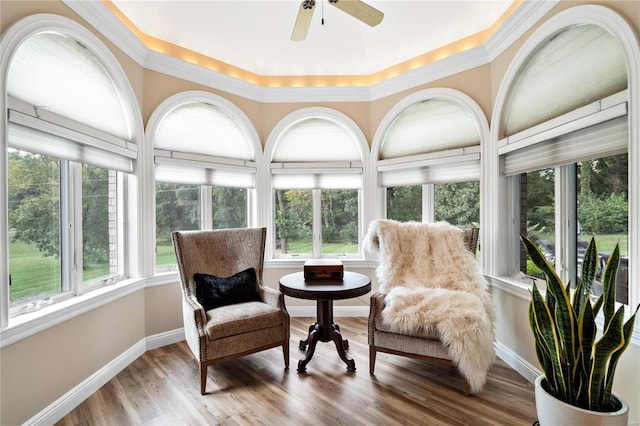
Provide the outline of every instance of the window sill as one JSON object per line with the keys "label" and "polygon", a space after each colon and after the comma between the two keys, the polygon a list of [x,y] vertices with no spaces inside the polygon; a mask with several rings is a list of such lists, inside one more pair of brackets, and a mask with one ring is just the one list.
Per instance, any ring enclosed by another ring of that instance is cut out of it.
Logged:
{"label": "window sill", "polygon": [[[499,289],[525,300],[530,300],[530,291],[533,287],[532,282],[522,277],[510,276],[512,277],[505,277],[485,276],[485,278],[491,287]],[[545,289],[541,289],[542,292]]]}
{"label": "window sill", "polygon": [[[486,276],[485,278],[492,288],[497,288],[511,294],[524,300],[531,301],[531,296],[530,291],[533,287],[531,281],[524,278],[514,277],[500,277]],[[640,347],[640,316],[637,316],[631,339],[631,346]],[[598,330],[602,330],[604,325],[604,319],[601,311],[596,319],[596,323]],[[625,309],[625,320],[631,317],[632,311],[630,307],[626,306]],[[543,296],[546,290],[543,285],[540,289]],[[616,304],[616,310],[622,305]]]}
{"label": "window sill", "polygon": [[[265,260],[265,269],[292,268],[297,268],[302,269],[307,258],[281,258],[279,259]],[[359,258],[360,259],[352,258],[340,258],[345,268],[374,268],[378,266],[378,262]]]}
{"label": "window sill", "polygon": [[32,312],[23,314],[10,318],[8,327],[2,330],[0,341],[0,349],[40,332],[60,323],[113,301],[144,288],[146,283],[145,279],[126,279],[117,283],[99,288],[78,296],[67,299]]}

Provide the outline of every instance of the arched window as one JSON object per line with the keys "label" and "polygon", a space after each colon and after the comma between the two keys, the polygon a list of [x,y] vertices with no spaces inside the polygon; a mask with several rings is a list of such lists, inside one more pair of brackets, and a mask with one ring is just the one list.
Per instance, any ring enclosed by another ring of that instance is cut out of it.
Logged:
{"label": "arched window", "polygon": [[156,268],[174,267],[175,259],[169,233],[178,230],[248,227],[253,221],[250,206],[254,204],[254,195],[256,167],[255,156],[258,149],[258,138],[249,121],[239,109],[223,98],[204,92],[185,92],[167,99],[156,111],[150,120],[147,132],[154,145],[156,188]]}
{"label": "arched window", "polygon": [[94,35],[66,18],[34,15],[18,23],[5,34],[3,41],[3,70],[7,77],[3,92],[6,102],[7,138],[3,143],[8,165],[8,209],[9,239],[8,258],[10,282],[8,306],[2,305],[16,315],[124,278],[125,274],[124,226],[126,209],[122,199],[128,176],[133,173],[137,156],[136,138],[140,136],[139,118],[130,86],[116,60]]}
{"label": "arched window", "polygon": [[[617,297],[620,303],[629,303],[629,202],[631,193],[629,160],[630,98],[630,80],[627,53],[623,44],[607,27],[605,22],[616,19],[612,12],[602,7],[575,8],[570,15],[563,13],[544,24],[525,46],[512,65],[501,89],[500,112],[495,119],[499,136],[496,148],[500,159],[500,175],[513,195],[507,199],[498,191],[506,212],[519,212],[518,216],[505,215],[504,219],[519,225],[509,228],[512,251],[519,253],[505,269],[513,272],[517,268],[527,276],[541,276],[529,262],[523,248],[518,249],[519,234],[525,234],[535,240],[565,280],[575,283],[586,247],[591,237],[595,236],[601,262],[605,262],[618,241],[622,256],[618,279]],[[601,291],[596,283],[593,292]]]}
{"label": "arched window", "polygon": [[447,89],[431,89],[414,94],[400,102],[387,116],[381,125],[377,163],[378,185],[384,188],[386,218],[404,221],[412,220],[429,222],[444,220],[459,226],[478,226],[480,206],[479,182],[480,174],[480,144],[482,132],[487,133],[486,121],[473,101],[461,93]]}
{"label": "arched window", "polygon": [[363,181],[363,160],[366,143],[361,132],[353,122],[345,116],[334,111],[322,108],[309,108],[289,115],[276,126],[267,144],[267,154],[270,159],[270,173],[273,196],[273,215],[270,222],[274,224],[275,234],[272,239],[275,246],[270,248],[276,258],[358,257],[360,253],[359,243],[361,232],[361,204]]}

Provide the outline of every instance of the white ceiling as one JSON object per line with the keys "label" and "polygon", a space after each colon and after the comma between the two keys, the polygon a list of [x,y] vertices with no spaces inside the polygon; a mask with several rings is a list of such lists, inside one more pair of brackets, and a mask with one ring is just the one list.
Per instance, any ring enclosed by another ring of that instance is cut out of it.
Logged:
{"label": "white ceiling", "polygon": [[[331,5],[325,0],[317,0],[312,23],[306,40],[294,43],[290,38],[301,0],[111,0],[115,5],[145,34],[188,49],[254,73],[266,76],[289,75],[368,75],[426,53],[491,27],[513,2],[502,0],[368,0],[365,2],[385,13],[383,21],[377,27],[370,27]],[[324,26],[320,22],[324,12]]]}

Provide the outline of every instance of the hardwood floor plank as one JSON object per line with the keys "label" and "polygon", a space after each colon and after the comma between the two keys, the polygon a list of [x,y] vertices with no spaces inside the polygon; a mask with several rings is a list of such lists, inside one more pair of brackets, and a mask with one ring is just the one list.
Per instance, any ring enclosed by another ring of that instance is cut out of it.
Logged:
{"label": "hardwood floor plank", "polygon": [[61,426],[98,425],[335,425],[427,425],[431,426],[484,425],[531,425],[536,418],[533,386],[499,359],[490,369],[487,384],[482,392],[467,398],[462,394],[462,380],[456,369],[388,354],[378,354],[375,377],[368,374],[368,351],[366,318],[337,318],[343,337],[349,340],[348,354],[356,361],[356,372],[347,372],[345,363],[339,358],[333,342],[320,342],[305,374],[296,373],[297,362],[305,354],[297,348],[299,340],[305,338],[313,318],[291,318],[291,368],[284,369],[281,349],[273,349],[209,367],[207,379],[208,394],[200,396],[198,366],[185,342],[155,349],[144,354],[57,423]]}

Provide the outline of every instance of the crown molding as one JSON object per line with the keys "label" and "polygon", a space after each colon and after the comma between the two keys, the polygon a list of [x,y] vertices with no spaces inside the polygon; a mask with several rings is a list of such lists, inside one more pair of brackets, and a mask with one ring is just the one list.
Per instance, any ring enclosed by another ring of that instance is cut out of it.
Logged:
{"label": "crown molding", "polygon": [[488,52],[490,62],[495,59],[536,24],[560,2],[560,0],[548,0],[544,1],[524,1],[502,26],[499,27],[490,37],[485,44]]}
{"label": "crown molding", "polygon": [[478,46],[460,53],[442,59],[396,76],[370,86],[371,90],[370,100],[375,100],[379,99],[432,82],[436,80],[480,66],[484,65],[489,63],[489,56],[484,46]]}
{"label": "crown molding", "polygon": [[492,35],[485,44],[420,67],[369,86],[327,87],[263,87],[150,49],[137,37],[98,0],[88,1],[61,0],[71,9],[142,67],[211,88],[260,102],[275,103],[302,102],[306,103],[329,102],[368,102],[379,99],[429,83],[438,79],[490,63],[557,5],[560,0],[536,1],[524,1],[512,15]]}
{"label": "crown molding", "polygon": [[155,71],[188,81],[203,85],[210,88],[227,92],[254,100],[259,100],[261,93],[261,87],[237,78],[219,72],[213,71],[204,67],[155,51],[150,50],[143,65],[146,69]]}
{"label": "crown molding", "polygon": [[66,6],[76,13],[83,19],[139,65],[144,66],[145,59],[150,51],[146,45],[134,34],[115,16],[111,13],[101,1],[97,0],[88,1],[66,0],[61,0]]}

